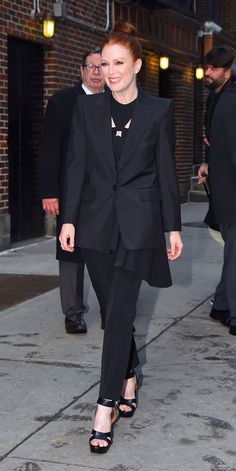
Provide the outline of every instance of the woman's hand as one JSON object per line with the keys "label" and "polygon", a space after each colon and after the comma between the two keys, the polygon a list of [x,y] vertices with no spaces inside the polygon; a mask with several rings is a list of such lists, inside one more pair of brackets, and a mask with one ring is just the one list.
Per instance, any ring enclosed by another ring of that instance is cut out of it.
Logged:
{"label": "woman's hand", "polygon": [[183,245],[181,237],[179,232],[177,231],[171,231],[169,236],[170,246],[170,247],[167,252],[168,258],[170,261],[174,260],[180,256],[183,248]]}
{"label": "woman's hand", "polygon": [[61,230],[60,234],[59,239],[61,246],[62,249],[66,251],[72,252],[74,251],[75,233],[75,229],[73,224],[63,224]]}
{"label": "woman's hand", "polygon": [[202,163],[198,170],[198,184],[206,184],[206,178],[208,175],[208,167],[207,163]]}

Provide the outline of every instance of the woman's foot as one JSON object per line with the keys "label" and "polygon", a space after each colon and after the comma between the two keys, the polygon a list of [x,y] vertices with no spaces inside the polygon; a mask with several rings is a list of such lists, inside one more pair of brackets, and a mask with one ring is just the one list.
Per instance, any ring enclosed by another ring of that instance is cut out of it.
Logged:
{"label": "woman's foot", "polygon": [[113,407],[109,407],[109,401],[99,397],[97,409],[94,422],[94,428],[91,435],[89,442],[90,446],[90,451],[94,453],[106,453],[111,445],[112,443],[112,426],[117,419],[118,415],[117,409],[113,406],[114,402],[110,401]]}
{"label": "woman's foot", "polygon": [[137,405],[137,400],[136,393],[138,385],[138,379],[135,373],[134,376],[130,378],[125,380],[123,384],[122,395],[119,402],[118,409],[121,417],[132,417],[136,409]]}

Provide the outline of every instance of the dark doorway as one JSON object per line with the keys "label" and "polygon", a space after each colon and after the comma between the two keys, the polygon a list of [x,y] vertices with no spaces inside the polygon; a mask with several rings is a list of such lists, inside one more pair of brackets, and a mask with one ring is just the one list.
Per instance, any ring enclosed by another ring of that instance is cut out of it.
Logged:
{"label": "dark doorway", "polygon": [[43,231],[43,216],[38,195],[38,151],[40,143],[40,136],[43,117],[43,65],[44,55],[43,46],[26,41],[19,40],[14,38],[9,38],[8,43],[8,98],[9,120],[8,140],[9,158],[9,204],[11,220],[11,240],[12,242],[42,235]]}
{"label": "dark doorway", "polygon": [[162,70],[160,67],[159,74],[159,96],[165,98],[169,98],[171,97],[170,84],[170,69]]}

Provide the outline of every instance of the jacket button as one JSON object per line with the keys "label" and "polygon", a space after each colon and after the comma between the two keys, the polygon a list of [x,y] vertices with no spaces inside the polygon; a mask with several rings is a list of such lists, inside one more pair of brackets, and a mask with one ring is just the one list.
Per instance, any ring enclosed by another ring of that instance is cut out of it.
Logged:
{"label": "jacket button", "polygon": [[113,190],[116,191],[117,189],[117,185],[115,183],[113,186]]}

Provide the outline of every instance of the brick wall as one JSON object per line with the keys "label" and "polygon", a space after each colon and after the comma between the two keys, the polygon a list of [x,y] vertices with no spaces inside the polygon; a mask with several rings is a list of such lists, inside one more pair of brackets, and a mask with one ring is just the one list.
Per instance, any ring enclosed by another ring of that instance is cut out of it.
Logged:
{"label": "brick wall", "polygon": [[187,66],[173,65],[169,75],[169,96],[174,100],[175,114],[176,144],[176,163],[178,175],[180,192],[182,201],[186,201],[187,197],[187,193],[190,187],[190,176],[192,175],[193,159],[194,131],[194,79],[193,69]]}
{"label": "brick wall", "polygon": [[159,95],[159,59],[156,53],[143,50],[143,65],[140,74],[139,80],[142,87],[146,92],[152,95],[157,96]]}
{"label": "brick wall", "polygon": [[212,20],[219,24],[223,29],[229,33],[236,34],[236,4],[235,0],[197,0],[196,5],[196,14],[204,20]]}
{"label": "brick wall", "polygon": [[0,135],[0,212],[2,213],[7,212],[8,206],[7,207],[8,197],[8,171],[7,148],[8,122],[7,107],[7,94],[8,90],[7,71],[7,44],[4,40],[4,33],[5,32],[1,31],[0,36],[0,77],[1,83],[0,106],[0,118],[1,122]]}
{"label": "brick wall", "polygon": [[220,12],[220,24],[224,30],[225,29],[228,32],[235,34],[236,34],[236,2],[231,0],[220,0],[219,10]]}
{"label": "brick wall", "polygon": [[206,18],[207,18],[209,10],[209,0],[197,0],[196,5],[196,12],[197,16],[205,19]]}

